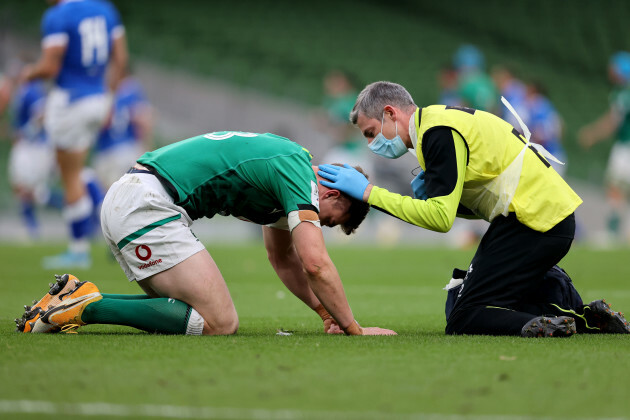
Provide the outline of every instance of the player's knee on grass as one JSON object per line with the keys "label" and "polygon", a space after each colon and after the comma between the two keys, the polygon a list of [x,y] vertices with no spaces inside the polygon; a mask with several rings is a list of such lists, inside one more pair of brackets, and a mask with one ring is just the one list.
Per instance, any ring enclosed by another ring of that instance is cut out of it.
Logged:
{"label": "player's knee on grass", "polygon": [[239,323],[238,316],[235,311],[233,313],[225,314],[215,314],[215,316],[205,318],[205,325],[203,331],[203,335],[233,335],[238,331]]}

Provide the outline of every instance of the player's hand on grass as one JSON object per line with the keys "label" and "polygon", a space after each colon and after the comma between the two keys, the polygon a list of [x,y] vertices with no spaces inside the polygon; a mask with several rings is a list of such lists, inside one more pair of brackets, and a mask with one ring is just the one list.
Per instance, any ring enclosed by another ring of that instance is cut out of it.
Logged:
{"label": "player's hand on grass", "polygon": [[364,193],[368,187],[369,183],[366,177],[351,166],[347,164],[342,167],[326,164],[319,165],[318,175],[328,180],[320,180],[320,184],[329,188],[339,190],[360,201],[364,201]]}
{"label": "player's hand on grass", "polygon": [[398,335],[395,331],[378,327],[364,327],[363,329],[362,327],[363,333],[363,335]]}
{"label": "player's hand on grass", "polygon": [[328,319],[323,321],[324,325],[324,331],[328,334],[344,334],[344,332],[338,325],[332,317]]}
{"label": "player's hand on grass", "polygon": [[349,326],[344,329],[339,326],[338,324],[321,303],[317,307],[313,309],[322,319],[324,326],[324,331],[329,334],[367,335],[397,335],[396,331],[375,327],[362,328],[355,319]]}
{"label": "player's hand on grass", "polygon": [[381,328],[379,327],[361,327],[355,320],[352,324],[344,329],[344,332],[348,335],[397,335],[396,331]]}
{"label": "player's hand on grass", "polygon": [[334,319],[328,312],[321,303],[313,310],[321,317],[324,325],[324,332],[330,334],[343,334],[344,332],[338,325]]}

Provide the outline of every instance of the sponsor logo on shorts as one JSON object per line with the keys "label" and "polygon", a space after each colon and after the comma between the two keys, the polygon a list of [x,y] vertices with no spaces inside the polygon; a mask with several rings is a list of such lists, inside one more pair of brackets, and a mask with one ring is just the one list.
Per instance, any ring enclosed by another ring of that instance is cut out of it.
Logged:
{"label": "sponsor logo on shorts", "polygon": [[135,253],[138,258],[142,261],[146,261],[150,259],[152,255],[151,249],[146,245],[137,245],[135,249]]}
{"label": "sponsor logo on shorts", "polygon": [[160,259],[149,261],[149,262],[138,266],[139,269],[143,270],[156,265],[162,263],[162,259],[160,257]]}
{"label": "sponsor logo on shorts", "polygon": [[[145,245],[138,245],[135,249],[135,253],[138,258],[142,261],[146,261],[150,259],[152,255],[152,252],[149,246]],[[156,265],[162,263],[162,259],[160,258],[158,259],[149,261],[144,264],[139,265],[138,268],[142,270]]]}

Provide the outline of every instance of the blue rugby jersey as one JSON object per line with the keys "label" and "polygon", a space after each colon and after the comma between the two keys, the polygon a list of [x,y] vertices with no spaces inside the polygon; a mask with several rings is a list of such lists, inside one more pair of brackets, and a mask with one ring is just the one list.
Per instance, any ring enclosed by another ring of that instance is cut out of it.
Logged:
{"label": "blue rugby jersey", "polygon": [[64,0],[47,10],[42,21],[42,47],[57,46],[67,46],[61,70],[54,81],[58,87],[69,92],[71,101],[90,95],[106,92],[105,79],[106,68],[110,58],[113,39],[123,34],[124,30],[117,11],[109,2],[98,0]]}
{"label": "blue rugby jersey", "polygon": [[41,80],[33,80],[22,85],[17,89],[12,101],[11,107],[12,115],[12,126],[19,138],[25,140],[33,142],[42,142],[46,141],[45,133],[41,119],[39,117],[43,115],[43,110],[45,102],[46,92],[44,84]]}
{"label": "blue rugby jersey", "polygon": [[108,125],[104,128],[99,137],[95,149],[96,152],[103,151],[120,144],[129,143],[134,143],[139,141],[138,129],[133,120],[134,113],[138,112],[138,108],[148,106],[148,102],[141,84],[135,78],[126,78],[121,82],[115,95],[111,119]]}

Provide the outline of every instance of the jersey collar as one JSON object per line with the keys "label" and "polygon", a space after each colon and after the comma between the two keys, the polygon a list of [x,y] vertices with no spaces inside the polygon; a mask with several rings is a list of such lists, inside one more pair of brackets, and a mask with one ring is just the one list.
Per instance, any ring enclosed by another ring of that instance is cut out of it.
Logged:
{"label": "jersey collar", "polygon": [[417,143],[418,142],[416,126],[416,114],[419,114],[420,110],[420,108],[418,108],[411,116],[409,120],[409,124],[408,127],[410,138],[412,143],[413,149],[416,149]]}

